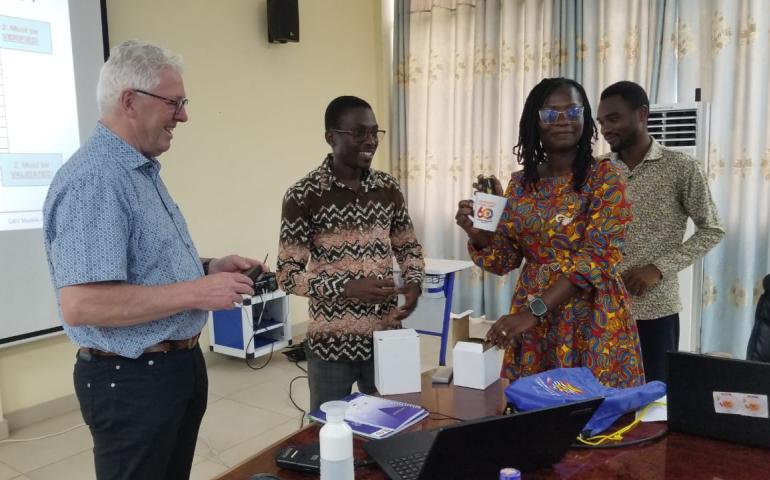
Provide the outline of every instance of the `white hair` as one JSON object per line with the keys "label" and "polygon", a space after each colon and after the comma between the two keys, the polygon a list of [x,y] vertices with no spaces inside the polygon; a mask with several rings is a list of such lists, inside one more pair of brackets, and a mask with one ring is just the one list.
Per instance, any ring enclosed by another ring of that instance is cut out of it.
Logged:
{"label": "white hair", "polygon": [[97,101],[101,115],[115,107],[122,92],[127,89],[138,89],[150,91],[159,84],[161,72],[165,69],[170,68],[181,74],[183,70],[181,57],[166,49],[150,43],[137,40],[128,40],[112,48],[108,59],[101,69],[97,90]]}

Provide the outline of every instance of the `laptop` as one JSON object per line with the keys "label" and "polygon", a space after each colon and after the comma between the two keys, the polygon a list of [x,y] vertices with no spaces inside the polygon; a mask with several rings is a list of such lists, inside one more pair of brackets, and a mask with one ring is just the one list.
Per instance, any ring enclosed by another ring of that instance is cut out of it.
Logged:
{"label": "laptop", "polygon": [[770,363],[741,360],[681,352],[668,352],[668,376],[667,395],[668,425],[670,430],[705,436],[737,443],[760,446],[770,446],[770,420],[768,416],[768,399],[770,395]]}
{"label": "laptop", "polygon": [[402,480],[498,478],[500,468],[511,467],[525,471],[552,465],[560,460],[604,399],[598,398],[549,408],[503,416],[467,421],[435,430],[402,433],[385,439],[368,441],[362,446],[368,454],[392,480]]}

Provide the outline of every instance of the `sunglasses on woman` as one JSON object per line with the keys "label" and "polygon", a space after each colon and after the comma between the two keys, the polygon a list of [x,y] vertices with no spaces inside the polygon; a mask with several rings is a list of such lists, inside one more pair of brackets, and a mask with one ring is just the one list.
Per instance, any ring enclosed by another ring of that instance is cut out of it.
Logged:
{"label": "sunglasses on woman", "polygon": [[583,115],[584,107],[579,105],[574,105],[563,111],[548,108],[539,110],[539,116],[543,124],[552,124],[558,121],[559,115],[563,114],[567,122],[574,123],[581,119]]}

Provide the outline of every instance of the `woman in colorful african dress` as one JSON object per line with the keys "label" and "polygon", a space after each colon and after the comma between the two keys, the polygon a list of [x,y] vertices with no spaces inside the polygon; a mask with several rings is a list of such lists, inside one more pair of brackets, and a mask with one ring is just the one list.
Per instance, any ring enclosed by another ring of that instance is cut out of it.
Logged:
{"label": "woman in colorful african dress", "polygon": [[[592,142],[597,133],[586,94],[581,85],[570,79],[555,78],[542,80],[528,95],[520,121],[519,139],[515,151],[524,169],[514,173],[505,192],[508,203],[495,233],[472,228],[472,200],[459,202],[456,222],[469,236],[468,248],[473,262],[487,271],[503,276],[525,262],[516,287],[509,314],[501,317],[489,330],[487,340],[505,349],[502,376],[512,379],[560,367],[588,367],[605,386],[628,387],[645,383],[636,326],[629,313],[628,297],[619,270],[626,227],[631,218],[631,208],[625,193],[625,182],[611,160],[595,159],[592,155]],[[504,193],[497,180],[497,195]]]}

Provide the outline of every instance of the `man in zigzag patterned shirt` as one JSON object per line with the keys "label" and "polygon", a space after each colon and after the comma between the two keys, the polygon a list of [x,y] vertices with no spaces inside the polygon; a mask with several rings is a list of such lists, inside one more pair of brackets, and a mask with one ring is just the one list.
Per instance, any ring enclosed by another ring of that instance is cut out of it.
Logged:
{"label": "man in zigzag patterned shirt", "polygon": [[[277,275],[279,284],[287,293],[309,297],[310,320],[306,345],[309,377],[311,410],[316,410],[323,402],[339,399],[349,394],[355,381],[362,393],[374,393],[373,331],[401,328],[401,321],[416,309],[424,273],[422,248],[417,239],[398,183],[392,176],[370,168],[373,156],[385,131],[379,129],[370,104],[357,97],[343,96],[335,99],[328,105],[325,115],[325,137],[332,150],[321,165],[291,187],[284,196]],[[402,272],[403,287],[396,288],[393,276],[393,259],[394,255]],[[405,304],[397,306],[397,293],[405,294]]]}

